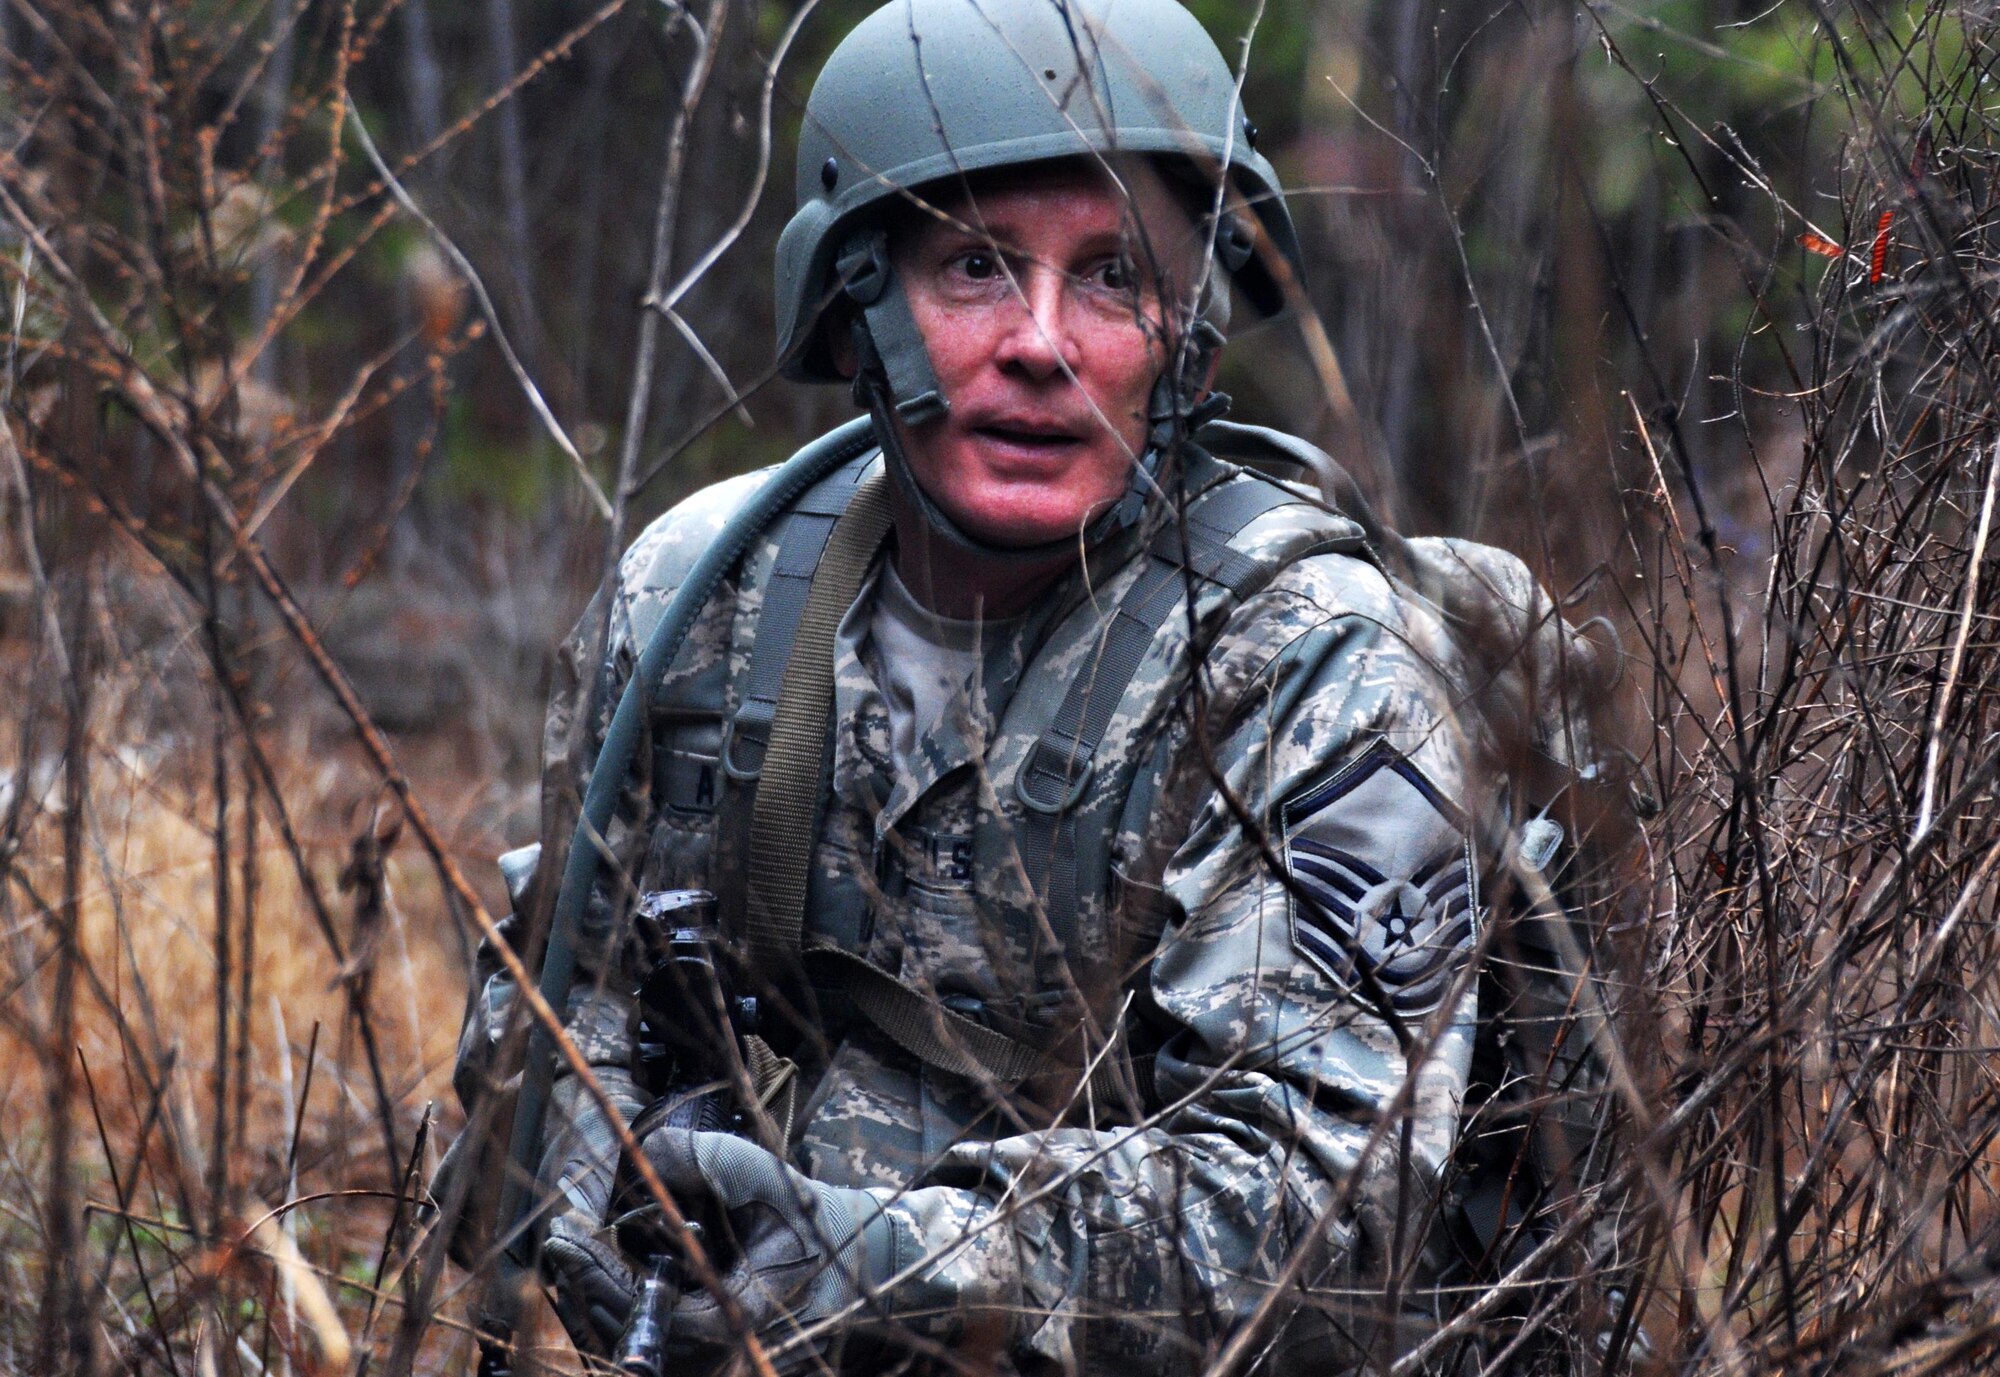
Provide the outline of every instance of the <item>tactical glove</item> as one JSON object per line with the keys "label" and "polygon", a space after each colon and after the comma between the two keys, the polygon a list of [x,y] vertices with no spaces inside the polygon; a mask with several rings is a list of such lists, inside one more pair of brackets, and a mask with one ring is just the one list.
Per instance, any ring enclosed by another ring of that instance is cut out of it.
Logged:
{"label": "tactical glove", "polygon": [[[551,1137],[537,1177],[539,1197],[560,1196],[563,1203],[548,1224],[541,1252],[542,1269],[554,1292],[554,1306],[573,1343],[584,1352],[602,1356],[611,1354],[626,1324],[638,1287],[638,1278],[620,1250],[605,1218],[619,1156],[618,1138],[599,1105],[574,1077],[564,1077],[552,1090],[552,1122],[561,1126]],[[628,1123],[643,1104],[630,1072],[616,1066],[595,1068],[598,1083]]]}
{"label": "tactical glove", "polygon": [[[739,1305],[749,1327],[770,1341],[840,1313],[894,1274],[892,1232],[880,1198],[868,1191],[816,1183],[753,1142],[728,1134],[662,1126],[645,1137],[642,1148],[666,1187],[683,1206],[712,1217],[709,1250],[726,1269],[720,1280]],[[672,1343],[694,1348],[735,1346],[741,1335],[707,1291],[691,1290],[682,1297],[672,1316]]]}

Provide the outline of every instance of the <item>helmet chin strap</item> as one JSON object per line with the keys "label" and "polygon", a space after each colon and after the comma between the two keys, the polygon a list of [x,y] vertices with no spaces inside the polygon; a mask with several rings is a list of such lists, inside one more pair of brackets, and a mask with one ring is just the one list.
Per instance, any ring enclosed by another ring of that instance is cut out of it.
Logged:
{"label": "helmet chin strap", "polygon": [[860,353],[857,386],[863,377],[879,377],[886,400],[905,423],[913,425],[948,413],[949,407],[904,293],[895,278],[888,252],[886,231],[878,228],[856,232],[844,244],[835,264],[846,295],[860,309],[854,335]]}
{"label": "helmet chin strap", "polygon": [[914,426],[947,414],[949,406],[888,256],[886,234],[878,228],[849,238],[837,264],[847,296],[860,308],[850,325],[855,354],[854,398],[873,418],[891,480],[903,500],[922,515],[931,533],[949,547],[997,564],[1042,565],[1094,546],[1137,521],[1158,484],[1160,461],[1179,441],[1228,410],[1229,396],[1214,392],[1195,402],[1223,337],[1207,319],[1198,319],[1177,361],[1180,367],[1157,378],[1149,398],[1147,442],[1123,497],[1082,529],[1081,533],[1020,546],[994,544],[971,533],[940,508],[915,477],[895,420]]}

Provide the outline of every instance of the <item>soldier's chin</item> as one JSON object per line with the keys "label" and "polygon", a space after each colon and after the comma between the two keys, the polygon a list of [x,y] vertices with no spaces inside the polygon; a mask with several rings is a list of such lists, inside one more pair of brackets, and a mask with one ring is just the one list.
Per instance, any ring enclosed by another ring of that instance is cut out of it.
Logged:
{"label": "soldier's chin", "polygon": [[1109,502],[1081,503],[1062,495],[1010,487],[1008,491],[987,495],[984,500],[965,504],[962,510],[945,509],[964,531],[981,541],[1002,549],[1026,549],[1060,540],[1076,540],[1095,515],[1106,508]]}
{"label": "soldier's chin", "polygon": [[1079,494],[1073,475],[1064,475],[1068,482],[988,476],[982,481],[930,494],[941,510],[967,534],[984,543],[1001,549],[1024,549],[1060,540],[1076,540],[1095,518],[1113,505],[1120,494]]}

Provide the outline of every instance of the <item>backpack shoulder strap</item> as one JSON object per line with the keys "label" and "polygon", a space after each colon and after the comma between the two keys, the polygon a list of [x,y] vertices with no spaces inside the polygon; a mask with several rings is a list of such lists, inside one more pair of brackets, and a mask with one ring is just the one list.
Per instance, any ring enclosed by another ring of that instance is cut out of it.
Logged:
{"label": "backpack shoulder strap", "polygon": [[781,681],[751,819],[751,850],[759,862],[746,876],[745,933],[748,957],[756,967],[777,974],[798,960],[812,853],[817,841],[820,806],[825,789],[825,758],[834,688],[834,645],[837,627],[855,599],[891,522],[888,479],[877,471],[862,481],[831,530],[797,622]]}
{"label": "backpack shoulder strap", "polygon": [[871,454],[848,465],[808,491],[786,518],[769,578],[765,582],[745,691],[728,729],[722,761],[728,779],[753,784],[760,776],[784,674],[814,580],[836,523],[854,497]]}
{"label": "backpack shoulder strap", "polygon": [[1014,778],[1014,792],[1025,813],[1015,825],[1015,841],[1030,882],[1042,884],[1049,925],[1059,950],[1067,950],[1075,938],[1080,895],[1078,825],[1086,809],[1080,806],[1100,766],[1098,751],[1141,666],[1171,616],[1187,609],[1200,584],[1212,585],[1234,603],[1250,595],[1306,551],[1293,551],[1284,560],[1260,559],[1230,547],[1233,539],[1254,520],[1281,507],[1306,501],[1295,492],[1255,476],[1226,473],[1188,506],[1185,522],[1169,521],[1152,537],[1142,558],[1146,562],[1103,631],[1088,671],[1072,679],[1055,714],[1029,750]]}
{"label": "backpack shoulder strap", "polygon": [[[819,570],[838,522],[854,500],[874,453],[870,450],[807,491],[784,521],[770,573],[764,584],[751,659],[741,700],[722,732],[718,761],[724,778],[712,880],[723,930],[739,937],[748,931],[750,865],[755,813],[784,683]],[[831,683],[830,649],[826,672]],[[846,606],[835,613],[835,626]]]}

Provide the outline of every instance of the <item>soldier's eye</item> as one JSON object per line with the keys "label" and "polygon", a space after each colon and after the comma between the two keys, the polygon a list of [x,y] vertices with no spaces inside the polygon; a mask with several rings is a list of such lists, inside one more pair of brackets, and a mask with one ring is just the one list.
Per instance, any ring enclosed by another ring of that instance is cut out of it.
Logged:
{"label": "soldier's eye", "polygon": [[1001,276],[1001,266],[997,255],[985,250],[976,250],[961,255],[958,261],[959,270],[969,279],[977,281],[990,280]]}
{"label": "soldier's eye", "polygon": [[1091,275],[1096,284],[1108,290],[1121,293],[1133,290],[1137,283],[1138,277],[1135,265],[1128,259],[1121,256],[1107,261]]}

